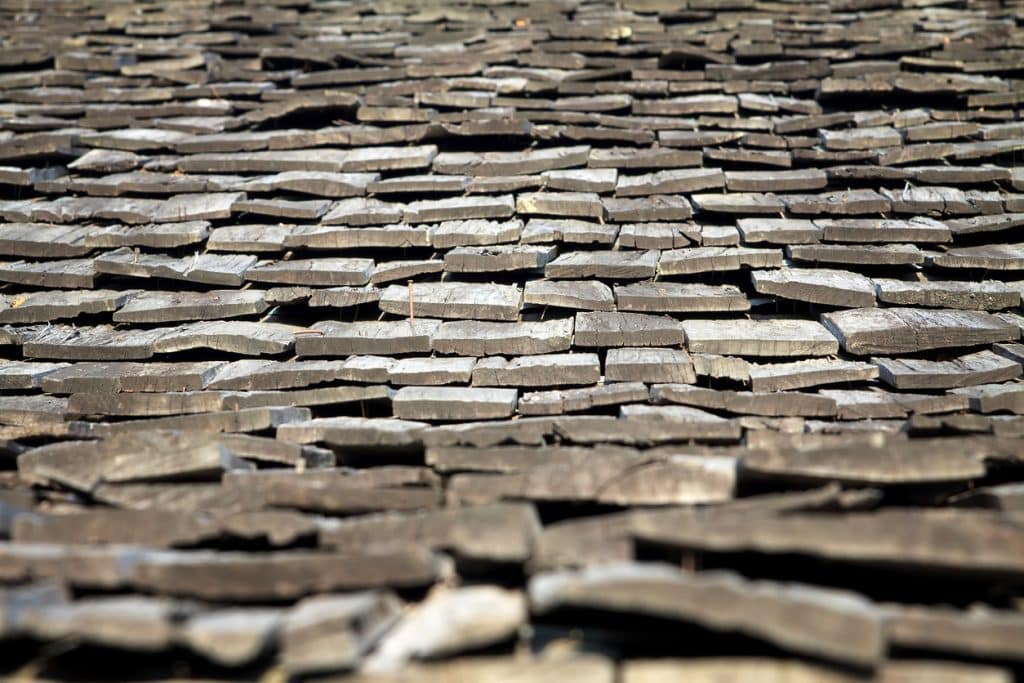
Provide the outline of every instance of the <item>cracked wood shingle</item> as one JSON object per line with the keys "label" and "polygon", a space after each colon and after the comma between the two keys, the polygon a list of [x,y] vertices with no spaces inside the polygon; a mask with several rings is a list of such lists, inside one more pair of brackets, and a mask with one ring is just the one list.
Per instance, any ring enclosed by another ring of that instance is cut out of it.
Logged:
{"label": "cracked wood shingle", "polygon": [[906,308],[865,309],[861,308],[822,314],[822,322],[840,340],[845,351],[855,355],[880,354],[904,354],[930,349],[968,346],[1015,340],[1020,336],[1020,329],[984,312],[948,310],[922,310]]}
{"label": "cracked wood shingle", "polygon": [[704,353],[730,355],[770,357],[829,356],[838,353],[839,343],[826,327],[814,321],[795,319],[775,319],[701,320],[691,319],[682,322],[687,348],[691,353]]}

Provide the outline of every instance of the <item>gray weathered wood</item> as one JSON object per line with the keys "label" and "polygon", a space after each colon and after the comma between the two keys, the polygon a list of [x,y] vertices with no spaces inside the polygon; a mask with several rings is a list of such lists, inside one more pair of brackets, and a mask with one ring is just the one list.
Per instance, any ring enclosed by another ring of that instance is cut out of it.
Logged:
{"label": "gray weathered wood", "polygon": [[792,651],[861,666],[872,666],[882,658],[885,646],[883,621],[880,611],[858,594],[807,585],[749,581],[731,572],[688,573],[666,565],[618,564],[572,572],[541,574],[530,580],[529,592],[532,609],[542,614],[559,607],[575,607],[609,610],[620,615],[635,614],[700,623],[719,631],[738,631]]}
{"label": "gray weathered wood", "polygon": [[691,320],[683,321],[682,326],[686,336],[688,350],[695,353],[704,353],[746,356],[825,356],[835,354],[839,346],[836,338],[827,329],[817,322],[805,320],[777,319],[751,320]]}
{"label": "gray weathered wood", "polygon": [[114,323],[162,323],[195,320],[220,320],[226,318],[253,316],[263,313],[269,306],[265,299],[265,293],[258,290],[237,291],[233,290],[217,290],[208,292],[173,292],[147,291],[133,296],[112,315]]}
{"label": "gray weathered wood", "polygon": [[426,420],[466,420],[504,418],[512,415],[515,411],[518,391],[514,389],[498,389],[443,387],[404,387],[396,392],[392,404],[396,416],[403,419]]}
{"label": "gray weathered wood", "polygon": [[363,655],[398,618],[401,608],[401,601],[389,592],[376,591],[342,595],[319,595],[304,599],[295,605],[285,616],[278,635],[281,665],[292,674],[354,668]]}
{"label": "gray weathered wood", "polygon": [[744,267],[755,268],[777,268],[783,265],[782,251],[775,249],[759,249],[743,247],[719,247],[695,247],[666,251],[662,253],[658,266],[658,275],[682,275],[706,272],[727,271],[739,270]]}
{"label": "gray weathered wood", "polygon": [[493,355],[529,355],[560,352],[568,350],[572,342],[573,328],[573,318],[537,322],[521,322],[515,323],[467,321],[447,322],[440,325],[430,340],[431,348],[439,353],[478,357]]}
{"label": "gray weathered wood", "polygon": [[739,551],[747,549],[763,553],[798,553],[858,564],[893,564],[910,567],[929,567],[963,575],[1003,572],[1015,575],[1024,571],[1021,550],[1024,534],[1002,514],[989,511],[940,509],[930,510],[884,509],[879,511],[825,515],[794,513],[776,517],[738,518],[733,515],[704,516],[698,519],[688,512],[669,512],[636,520],[634,531],[639,539],[694,548],[713,548],[719,551]]}
{"label": "gray weathered wood", "polygon": [[745,244],[765,243],[778,245],[801,244],[811,244],[820,242],[823,230],[814,222],[808,219],[754,218],[742,218],[737,221],[737,227]]}
{"label": "gray weathered wood", "polygon": [[580,310],[609,311],[614,309],[615,303],[611,288],[603,283],[590,280],[570,280],[552,281],[540,279],[526,281],[523,293],[523,303],[528,304]]}
{"label": "gray weathered wood", "polygon": [[446,221],[430,228],[430,235],[431,245],[436,248],[446,248],[466,246],[488,246],[518,241],[523,229],[522,221],[515,219],[502,222],[483,220],[466,220]]}
{"label": "gray weathered wood", "polygon": [[65,394],[88,392],[113,393],[124,392],[157,392],[200,391],[206,387],[224,363],[217,361],[199,361],[176,363],[142,363],[124,362],[96,363],[82,362],[64,366],[46,376],[41,385],[46,393]]}
{"label": "gray weathered wood", "polygon": [[274,225],[250,224],[219,227],[212,230],[206,243],[207,248],[213,251],[236,252],[274,252],[283,251],[285,239],[293,233],[295,227],[287,225]]}
{"label": "gray weathered wood", "polygon": [[813,219],[814,224],[822,228],[824,238],[832,242],[865,243],[944,243],[952,240],[950,229],[945,224],[930,218],[921,216],[905,220],[883,219]]}
{"label": "gray weathered wood", "polygon": [[926,256],[913,244],[859,245],[816,244],[787,246],[786,253],[794,261],[799,262],[870,266],[920,265],[924,263]]}
{"label": "gray weathered wood", "polygon": [[539,173],[545,171],[586,165],[590,150],[588,146],[569,147],[529,150],[518,152],[442,152],[433,159],[433,170],[438,173],[447,174],[462,174],[488,177],[510,175]]}
{"label": "gray weathered wood", "polygon": [[557,256],[557,248],[553,246],[512,245],[508,246],[499,245],[492,247],[458,247],[447,252],[444,257],[444,268],[446,272],[465,273],[483,273],[540,269]]}
{"label": "gray weathered wood", "polygon": [[586,353],[527,356],[508,360],[501,357],[489,357],[478,360],[473,370],[472,381],[474,386],[540,387],[547,386],[587,385],[595,384],[600,380],[601,372],[599,360],[596,354]]}
{"label": "gray weathered wood", "polygon": [[522,293],[518,286],[451,282],[421,283],[407,285],[390,285],[382,294],[379,303],[381,310],[408,318],[411,310],[413,315],[445,319],[496,320],[515,321],[519,315]]}
{"label": "gray weathered wood", "polygon": [[277,439],[293,443],[316,443],[321,442],[329,445],[358,447],[409,448],[421,444],[421,433],[428,426],[424,422],[390,419],[380,419],[344,417],[320,418],[307,421],[281,425],[277,431]]}
{"label": "gray weathered wood", "polygon": [[594,408],[623,405],[627,403],[646,402],[650,396],[646,385],[638,382],[622,382],[581,388],[540,391],[525,393],[520,397],[517,408],[521,415],[559,415],[590,410]]}
{"label": "gray weathered wood", "polygon": [[692,217],[693,209],[685,197],[674,195],[651,195],[646,197],[636,198],[621,198],[617,197],[605,198],[603,202],[607,219],[612,222],[619,223],[627,223],[657,221],[683,221]]}
{"label": "gray weathered wood", "polygon": [[295,341],[297,356],[346,356],[354,354],[396,354],[424,352],[431,350],[431,340],[439,331],[441,323],[437,320],[417,319],[413,321],[376,322],[370,321],[350,323],[328,322],[317,323],[312,328],[316,333],[298,335]]}
{"label": "gray weathered wood", "polygon": [[605,375],[607,380],[618,382],[669,382],[687,384],[691,384],[697,381],[689,354],[680,349],[652,348],[634,348],[609,348],[605,362]]}
{"label": "gray weathered wood", "polygon": [[398,669],[413,659],[435,659],[498,644],[512,639],[528,619],[527,602],[522,592],[494,586],[480,585],[435,592],[403,615],[394,628],[387,632],[365,665],[368,671]]}
{"label": "gray weathered wood", "polygon": [[265,283],[319,286],[355,286],[367,284],[373,271],[374,260],[362,258],[319,258],[315,259],[301,259],[282,261],[261,261],[246,270],[244,277],[248,281]]}
{"label": "gray weathered wood", "polygon": [[964,481],[985,476],[986,468],[979,454],[985,452],[982,444],[975,445],[968,439],[956,441],[963,449],[953,448],[943,440],[922,439],[895,446],[880,440],[872,444],[832,444],[826,447],[803,449],[786,448],[766,450],[752,450],[743,458],[742,469],[752,476],[810,481],[838,481],[850,484],[893,485],[949,481]]}
{"label": "gray weathered wood", "polygon": [[683,342],[683,333],[678,321],[670,317],[631,313],[582,312],[575,315],[575,333],[573,344],[580,347],[664,346],[680,346]]}
{"label": "gray weathered wood", "polygon": [[229,322],[213,321],[202,321],[182,325],[176,328],[158,330],[159,336],[153,343],[153,352],[158,353],[171,353],[196,349],[206,349],[222,351],[250,356],[257,355],[271,355],[283,353],[294,347],[297,333],[301,328],[280,323],[236,321]]}
{"label": "gray weathered wood", "polygon": [[738,414],[773,416],[826,417],[836,415],[836,403],[833,399],[813,394],[806,394],[795,392],[749,392],[708,389],[685,384],[654,384],[651,390],[652,401],[659,403],[670,403]]}
{"label": "gray weathered wood", "polygon": [[653,277],[656,271],[659,255],[657,251],[600,251],[572,252],[559,256],[545,266],[545,276],[552,279],[577,279],[596,278],[613,280],[630,279],[644,279]]}
{"label": "gray weathered wood", "polygon": [[848,310],[822,314],[822,322],[842,343],[844,350],[855,355],[911,353],[929,349],[967,346],[1005,341],[1013,341],[1020,337],[1020,328],[1003,322],[989,314],[975,311],[939,310],[921,310],[909,308],[869,308]]}
{"label": "gray weathered wood", "polygon": [[751,271],[751,279],[755,289],[759,293],[777,296],[782,298],[847,308],[870,307],[875,306],[875,285],[870,279],[857,273],[846,271],[827,269],[795,268],[782,268],[775,270]]}
{"label": "gray weathered wood", "polygon": [[720,169],[710,168],[695,168],[693,169],[672,169],[636,176],[619,176],[615,190],[615,197],[628,197],[654,195],[665,195],[695,192],[701,190],[725,187],[726,178]]}
{"label": "gray weathered wood", "polygon": [[991,351],[986,350],[943,361],[909,358],[872,358],[871,362],[877,365],[882,380],[896,389],[923,389],[928,390],[952,388],[980,384],[996,383],[1018,378],[1021,374],[1021,365],[1017,362],[1003,357]]}
{"label": "gray weathered wood", "polygon": [[466,384],[470,382],[476,362],[476,358],[452,357],[424,358],[415,357],[397,360],[387,369],[387,380],[394,385],[425,385]]}
{"label": "gray weathered wood", "polygon": [[875,279],[879,300],[886,303],[902,306],[918,306],[975,310],[999,310],[1016,306],[1020,304],[1020,292],[1004,283],[997,281],[974,282],[931,280],[908,281],[887,279]]}
{"label": "gray weathered wood", "polygon": [[747,367],[752,390],[758,392],[781,391],[833,384],[869,381],[879,376],[879,369],[870,363],[828,359],[810,359],[786,363],[766,364],[749,363]]}
{"label": "gray weathered wood", "polygon": [[618,310],[623,311],[664,313],[669,312],[704,312],[745,311],[750,309],[750,303],[739,289],[730,285],[709,285],[698,283],[679,283],[666,281],[615,286],[615,295]]}
{"label": "gray weathered wood", "polygon": [[83,290],[81,291],[41,292],[31,292],[22,294],[0,295],[0,323],[38,323],[87,315],[114,312],[137,293],[133,290],[125,291],[101,290]]}
{"label": "gray weathered wood", "polygon": [[186,477],[219,477],[225,470],[245,466],[244,461],[234,457],[219,445],[215,439],[203,434],[151,431],[146,433],[117,436],[101,441],[85,443],[70,442],[47,445],[26,452],[18,458],[19,471],[23,477],[36,482],[58,482],[77,490],[87,492],[104,482],[148,481]]}

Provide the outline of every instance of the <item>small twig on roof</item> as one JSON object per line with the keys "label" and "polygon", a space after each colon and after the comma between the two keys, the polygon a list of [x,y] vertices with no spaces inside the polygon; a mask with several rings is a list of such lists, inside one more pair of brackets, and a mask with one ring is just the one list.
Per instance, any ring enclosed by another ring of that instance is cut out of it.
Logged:
{"label": "small twig on roof", "polygon": [[414,324],[414,312],[413,289],[413,280],[407,280],[408,292],[409,314],[409,318],[410,324]]}

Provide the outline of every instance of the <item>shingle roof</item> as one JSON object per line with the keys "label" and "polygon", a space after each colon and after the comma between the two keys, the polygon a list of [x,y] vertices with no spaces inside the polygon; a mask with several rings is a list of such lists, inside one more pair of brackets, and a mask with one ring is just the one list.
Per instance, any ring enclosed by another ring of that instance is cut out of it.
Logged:
{"label": "shingle roof", "polygon": [[270,679],[328,674],[337,680],[412,681],[1009,680],[1024,673],[1024,600],[1022,311],[1024,195],[1020,7],[1012,3],[867,0],[788,2],[686,0],[145,2],[0,0],[0,672],[42,679]]}

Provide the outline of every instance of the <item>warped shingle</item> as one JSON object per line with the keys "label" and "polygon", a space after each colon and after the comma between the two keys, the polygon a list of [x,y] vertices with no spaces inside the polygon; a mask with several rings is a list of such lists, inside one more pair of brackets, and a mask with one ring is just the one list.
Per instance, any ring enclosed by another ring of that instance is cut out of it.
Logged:
{"label": "warped shingle", "polygon": [[131,569],[131,583],[141,589],[173,595],[211,600],[238,601],[293,600],[304,595],[335,590],[347,590],[388,586],[409,587],[428,585],[436,578],[438,570],[436,557],[416,545],[402,548],[373,550],[355,555],[340,553],[298,552],[277,554],[203,551],[179,551],[141,560]]}
{"label": "warped shingle", "polygon": [[630,347],[608,349],[605,362],[605,376],[608,381],[625,382],[668,382],[690,384],[695,382],[696,378],[690,356],[682,349]]}
{"label": "warped shingle", "polygon": [[0,233],[0,256],[9,256],[33,258],[66,258],[82,256],[89,253],[93,247],[86,242],[86,238],[93,229],[83,226],[52,225],[37,223],[12,223],[4,225]]}
{"label": "warped shingle", "polygon": [[397,360],[387,369],[387,380],[394,385],[424,385],[469,384],[477,360],[470,357],[447,357],[425,358],[416,357]]}
{"label": "warped shingle", "polygon": [[738,414],[773,416],[789,416],[828,417],[836,414],[836,402],[832,399],[824,396],[794,392],[769,392],[765,393],[707,389],[686,384],[654,384],[651,390],[651,397],[653,402],[686,405],[706,409]]}
{"label": "warped shingle", "polygon": [[1015,379],[1021,375],[1021,364],[987,350],[943,361],[908,358],[904,359],[886,358],[872,358],[871,362],[877,365],[881,379],[888,384],[898,389],[943,389],[970,385],[994,383]]}
{"label": "warped shingle", "polygon": [[[284,235],[283,244],[284,248],[334,249],[385,247],[402,248],[409,247],[430,246],[430,237],[427,229],[403,224],[385,225],[370,227],[346,227],[350,225],[363,226],[364,224],[347,216],[343,216],[337,221],[346,225],[333,226],[327,224],[316,226],[298,226]],[[400,220],[400,211],[395,208],[382,222]]]}
{"label": "warped shingle", "polygon": [[160,330],[120,330],[107,326],[76,328],[59,325],[53,325],[28,334],[23,340],[22,346],[23,354],[27,357],[69,360],[133,360],[149,358],[154,354],[154,345],[161,335]]}
{"label": "warped shingle", "polygon": [[601,376],[600,364],[596,354],[584,353],[561,354],[526,356],[509,360],[501,357],[486,357],[477,361],[473,370],[472,381],[474,386],[531,387],[569,385],[586,385],[598,383]]}
{"label": "warped shingle", "polygon": [[679,321],[667,316],[658,316],[635,313],[585,312],[576,314],[574,345],[582,347],[664,346],[680,346],[683,342],[683,333]]}
{"label": "warped shingle", "polygon": [[926,280],[905,281],[888,279],[875,279],[879,300],[888,304],[974,310],[998,310],[1017,306],[1020,302],[1020,292],[1008,285],[998,281],[965,282],[961,281]]}
{"label": "warped shingle", "polygon": [[413,283],[409,285],[393,285],[384,290],[379,301],[380,310],[408,317],[411,312],[427,317],[444,319],[513,320],[518,319],[522,294],[518,287],[509,285],[497,285],[445,282],[435,283]]}
{"label": "warped shingle", "polygon": [[218,390],[240,390],[245,391],[286,389],[303,387],[330,382],[338,379],[344,361],[300,361],[284,363],[268,360],[246,359],[229,363],[218,367],[208,380],[208,388]]}
{"label": "warped shingle", "polygon": [[928,217],[914,217],[907,220],[879,219],[814,219],[813,223],[824,231],[823,235],[825,240],[833,242],[872,243],[940,243],[952,241],[951,233],[948,226]]}
{"label": "warped shingle", "polygon": [[219,361],[197,361],[195,362],[167,363],[108,362],[104,363],[81,362],[62,367],[44,377],[42,386],[47,393],[68,394],[82,392],[114,393],[119,392],[154,392],[199,391],[206,387],[223,363]]}
{"label": "warped shingle", "polygon": [[573,318],[538,322],[485,322],[469,321],[447,322],[440,325],[430,340],[432,349],[439,353],[478,357],[493,355],[531,355],[560,352],[570,349],[573,333]]}
{"label": "warped shingle", "polygon": [[619,285],[615,287],[615,297],[618,310],[638,312],[701,312],[742,311],[749,310],[750,303],[739,289],[730,285],[708,285],[700,283],[681,283],[662,281],[658,282]]}
{"label": "warped shingle", "polygon": [[203,242],[210,233],[210,223],[206,221],[187,221],[144,225],[113,225],[94,228],[90,229],[85,238],[86,245],[93,247],[113,248],[122,247],[174,248]]}
{"label": "warped shingle", "polygon": [[171,353],[195,349],[206,349],[222,351],[244,355],[270,355],[282,353],[291,349],[295,345],[296,334],[301,328],[280,323],[237,321],[228,322],[214,321],[202,321],[182,325],[176,328],[159,330],[159,336],[153,343],[153,350],[157,353]]}
{"label": "warped shingle", "polygon": [[333,173],[321,171],[286,171],[275,175],[259,177],[242,183],[238,188],[247,192],[266,193],[285,191],[322,197],[339,198],[365,195],[369,184],[379,179],[379,173]]}
{"label": "warped shingle", "polygon": [[571,217],[587,217],[601,220],[604,216],[604,206],[599,196],[592,192],[536,192],[517,195],[514,211],[525,215],[538,214]]}
{"label": "warped shingle", "polygon": [[901,485],[924,482],[961,481],[984,476],[986,469],[980,454],[987,452],[984,444],[966,439],[955,440],[963,449],[956,450],[948,447],[943,440],[914,440],[896,447],[886,443],[861,443],[845,445],[832,444],[826,447],[802,449],[789,449],[753,450],[744,459],[743,470],[759,477],[786,478],[828,481],[836,480],[852,484]]}
{"label": "warped shingle", "polygon": [[951,249],[946,253],[930,257],[930,262],[937,266],[948,268],[975,268],[991,270],[1019,270],[1024,269],[1024,245],[1016,244],[994,244],[969,247],[959,247]]}
{"label": "warped shingle", "polygon": [[307,421],[284,424],[277,428],[277,439],[293,443],[314,443],[321,442],[329,445],[367,447],[404,448],[420,445],[422,432],[428,425],[423,422],[393,419],[381,419],[346,417],[320,418]]}
{"label": "warped shingle", "polygon": [[504,222],[481,220],[468,220],[446,221],[430,228],[430,237],[431,245],[436,248],[445,248],[467,246],[487,246],[506,243],[517,242],[524,226],[518,218]]}
{"label": "warped shingle", "polygon": [[433,171],[445,174],[460,174],[492,177],[496,176],[539,173],[545,171],[586,165],[590,149],[587,145],[570,147],[530,150],[519,152],[442,152],[433,159]]}
{"label": "warped shingle", "polygon": [[[512,195],[495,196],[463,197],[415,201],[406,205],[402,215],[406,223],[419,223],[477,219],[510,218],[516,210]],[[330,218],[337,215],[337,208],[325,217],[324,222],[328,223]]]}
{"label": "warped shingle", "polygon": [[[532,505],[521,503],[496,503],[498,504],[419,511],[413,513],[366,515],[347,519],[333,520],[321,526],[319,536],[321,544],[331,548],[362,548],[397,541],[422,544],[432,548],[452,550],[462,557],[484,562],[505,563],[522,563],[530,556],[534,539],[540,531],[540,524]],[[429,449],[427,457],[429,462],[441,468],[447,458],[436,449]],[[486,534],[477,533],[480,528],[489,530]]]}
{"label": "warped shingle", "polygon": [[107,290],[82,290],[84,291],[34,292],[22,294],[0,295],[0,323],[38,323],[87,315],[91,315],[115,311],[131,299],[137,292],[131,290],[122,292]]}
{"label": "warped shingle", "polygon": [[95,274],[94,259],[85,258],[83,259],[36,262],[17,261],[0,262],[0,282],[4,282],[50,288],[72,289],[93,287]]}
{"label": "warped shingle", "polygon": [[431,350],[431,341],[441,327],[438,320],[420,319],[412,321],[388,321],[376,322],[370,321],[347,323],[329,321],[317,323],[309,334],[301,334],[296,337],[296,355],[301,356],[346,356],[354,354],[395,354],[425,352]]}
{"label": "warped shingle", "polygon": [[626,615],[644,615],[701,624],[718,631],[738,631],[788,650],[862,666],[871,666],[882,658],[885,645],[883,619],[880,611],[858,594],[804,584],[785,584],[749,581],[732,572],[689,573],[663,564],[614,564],[575,572],[541,574],[531,579],[529,591],[532,608],[542,614],[560,607],[576,607],[610,611],[622,618]]}
{"label": "warped shingle", "polygon": [[833,384],[872,380],[879,375],[878,367],[869,363],[828,359],[811,359],[782,363],[763,364],[749,363],[747,368],[752,390],[756,392],[781,391]]}
{"label": "warped shingle", "polygon": [[747,356],[828,356],[838,352],[839,344],[836,338],[822,325],[814,321],[791,319],[764,319],[758,320],[741,319],[737,320],[684,320],[682,324],[689,352]]}
{"label": "warped shingle", "polygon": [[529,243],[610,244],[614,243],[618,232],[618,226],[573,219],[539,218],[531,218],[522,233],[521,241],[525,244]]}
{"label": "warped shingle", "polygon": [[843,349],[856,355],[911,353],[929,349],[964,346],[1016,340],[1020,335],[1020,329],[983,312],[948,310],[920,310],[909,308],[866,308],[826,313],[821,316],[823,324],[842,342]]}
{"label": "warped shingle", "polygon": [[514,389],[471,388],[453,387],[403,387],[396,392],[392,402],[395,415],[403,419],[426,420],[469,420],[503,418],[510,417],[515,411],[518,392]]}
{"label": "warped shingle", "polygon": [[658,263],[658,275],[680,275],[707,272],[739,270],[744,267],[755,268],[775,268],[783,266],[783,256],[781,251],[776,249],[759,249],[744,247],[693,247],[664,251]]}
{"label": "warped shingle", "polygon": [[194,320],[210,320],[257,315],[265,311],[269,306],[265,299],[265,292],[257,290],[216,290],[208,292],[171,292],[149,291],[136,293],[112,315],[114,323],[161,323]]}
{"label": "warped shingle", "polygon": [[444,269],[449,272],[468,273],[481,273],[540,269],[557,256],[557,247],[549,246],[512,245],[506,246],[500,245],[492,247],[458,247],[447,252],[444,257]]}
{"label": "warped shingle", "polygon": [[239,254],[197,254],[180,258],[156,254],[142,254],[129,248],[125,247],[97,257],[94,261],[96,272],[138,278],[163,278],[226,286],[238,286],[242,284],[245,272],[256,263],[257,257]]}
{"label": "warped shingle", "polygon": [[611,288],[603,283],[591,280],[528,280],[525,285],[523,295],[523,303],[581,310],[611,311],[614,307],[615,303]]}
{"label": "warped shingle", "polygon": [[795,262],[820,263],[844,265],[875,266],[917,265],[924,263],[925,257],[915,244],[858,245],[809,244],[786,246],[786,255]]}
{"label": "warped shingle", "polygon": [[726,178],[720,169],[706,168],[697,169],[684,169],[666,170],[638,176],[620,176],[615,189],[615,196],[621,197],[689,193],[709,189],[725,187]]}
{"label": "warped shingle", "polygon": [[545,275],[552,279],[581,279],[590,278],[613,279],[644,279],[654,277],[660,253],[652,251],[600,251],[572,252],[561,255],[545,266]]}
{"label": "warped shingle", "polygon": [[153,431],[147,433],[118,436],[94,442],[84,443],[69,442],[47,445],[23,453],[18,460],[19,472],[25,477],[38,482],[54,481],[87,493],[103,482],[125,482],[193,477],[218,477],[227,469],[246,466],[245,462],[231,455],[213,438],[206,434]]}
{"label": "warped shingle", "polygon": [[543,460],[498,474],[473,472],[453,475],[448,493],[464,504],[478,504],[510,499],[524,499],[538,501],[593,501],[619,505],[636,504],[654,505],[720,502],[731,498],[735,484],[736,461],[724,456],[650,455],[627,448],[606,447],[599,449],[552,448],[537,454],[546,456]]}
{"label": "warped shingle", "polygon": [[[713,548],[717,551],[740,551],[746,549],[761,553],[797,553],[863,565],[895,565],[909,567],[927,567],[964,575],[997,571],[1015,575],[1024,570],[1020,552],[1024,534],[1001,513],[981,510],[931,509],[892,509],[825,515],[802,513],[746,519],[727,514],[697,518],[685,510],[641,518],[635,522],[634,533],[642,540],[695,548]],[[953,444],[949,448],[959,450],[962,444]]]}
{"label": "warped shingle", "polygon": [[641,198],[606,198],[602,200],[607,220],[618,223],[625,223],[655,221],[677,221],[686,220],[692,217],[693,213],[692,207],[685,197],[672,195],[652,195]]}
{"label": "warped shingle", "polygon": [[875,306],[875,285],[870,279],[854,272],[824,269],[798,268],[782,268],[775,270],[751,271],[751,280],[757,293],[772,295],[787,299],[851,308]]}
{"label": "warped shingle", "polygon": [[822,230],[815,222],[805,219],[752,218],[742,218],[737,221],[737,227],[742,237],[744,244],[763,243],[783,245],[796,244],[811,244],[819,242],[822,236]]}
{"label": "warped shingle", "polygon": [[358,258],[318,258],[316,259],[298,259],[283,261],[264,261],[255,263],[245,271],[244,277],[247,281],[271,283],[308,285],[312,286],[363,285],[368,283],[375,264],[372,259]]}

